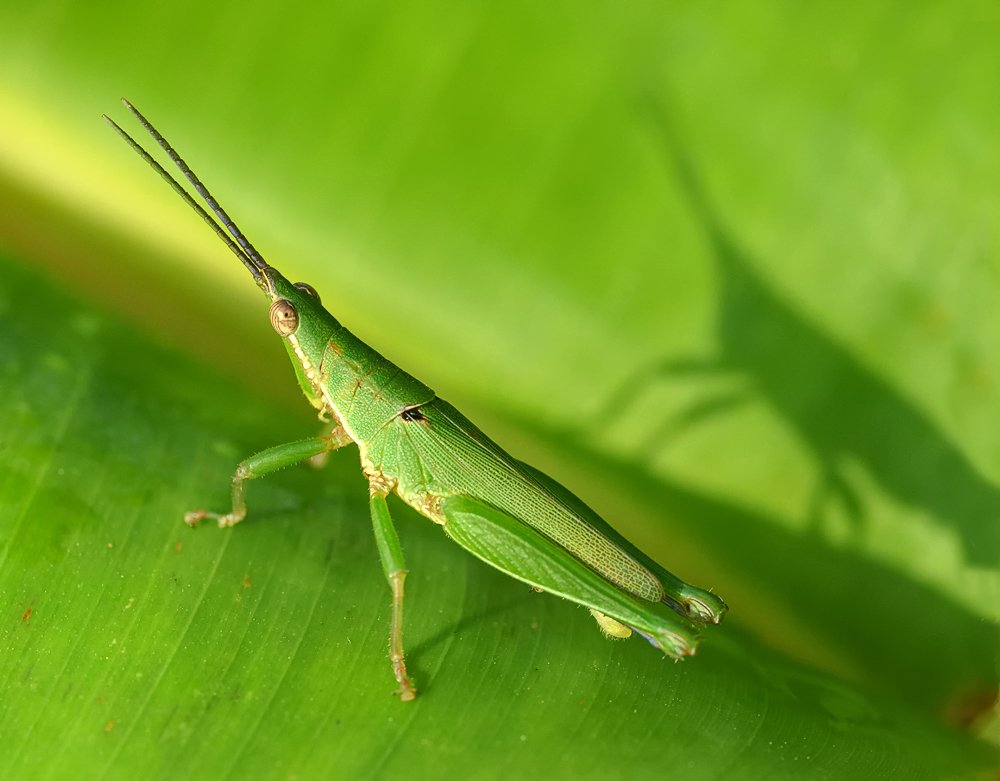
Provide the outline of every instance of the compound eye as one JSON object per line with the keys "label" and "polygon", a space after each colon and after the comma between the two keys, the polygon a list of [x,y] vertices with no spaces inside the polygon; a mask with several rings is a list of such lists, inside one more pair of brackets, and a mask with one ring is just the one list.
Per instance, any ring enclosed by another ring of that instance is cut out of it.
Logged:
{"label": "compound eye", "polygon": [[269,313],[270,321],[275,331],[282,336],[287,336],[295,332],[299,324],[299,318],[298,313],[294,305],[288,299],[278,299],[272,303]]}
{"label": "compound eye", "polygon": [[307,283],[302,282],[294,283],[294,287],[316,299],[317,303],[320,301],[320,297],[314,287]]}

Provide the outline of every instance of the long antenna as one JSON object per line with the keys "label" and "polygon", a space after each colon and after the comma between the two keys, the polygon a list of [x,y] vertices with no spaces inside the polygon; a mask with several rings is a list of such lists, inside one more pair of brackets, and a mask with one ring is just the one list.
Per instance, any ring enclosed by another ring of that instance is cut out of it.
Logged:
{"label": "long antenna", "polygon": [[[148,163],[189,206],[194,209],[250,271],[259,285],[265,285],[261,272],[269,266],[260,254],[182,158],[146,118],[127,100],[123,98],[122,102],[139,121],[178,168],[205,202],[218,221],[189,194],[168,171],[163,168],[135,139],[106,114],[102,116],[128,145]],[[226,230],[233,236],[227,235]]]}

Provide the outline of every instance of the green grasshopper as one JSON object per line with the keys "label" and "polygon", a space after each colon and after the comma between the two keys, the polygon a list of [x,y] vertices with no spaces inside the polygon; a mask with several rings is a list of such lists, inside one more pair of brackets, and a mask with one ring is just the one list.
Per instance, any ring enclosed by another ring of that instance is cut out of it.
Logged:
{"label": "green grasshopper", "polygon": [[302,390],[323,421],[335,423],[327,434],[265,449],[239,464],[232,479],[232,509],[223,515],[200,510],[186,513],[185,520],[191,527],[210,517],[221,527],[234,526],[246,517],[245,483],[251,480],[353,443],[359,447],[362,470],[370,486],[370,512],[381,563],[392,592],[390,657],[401,700],[413,700],[417,692],[407,673],[402,642],[405,562],[386,499],[391,492],[442,528],[447,536],[484,562],[525,583],[587,607],[605,635],[627,638],[634,630],[667,655],[678,658],[694,654],[699,638],[697,626],[719,622],[728,607],[720,597],[681,581],[635,548],[583,503],[550,478],[509,455],[450,404],[353,335],[321,305],[317,292],[307,283],[292,283],[268,264],[179,155],[135,107],[122,101],[206,203],[211,215],[136,140],[105,114],[104,119],[212,228],[249,271],[269,302],[270,323],[284,342]]}

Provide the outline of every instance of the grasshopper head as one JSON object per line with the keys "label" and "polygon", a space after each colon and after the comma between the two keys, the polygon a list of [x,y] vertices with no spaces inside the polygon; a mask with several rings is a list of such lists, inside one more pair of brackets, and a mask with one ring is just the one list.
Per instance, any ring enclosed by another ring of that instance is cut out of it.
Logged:
{"label": "grasshopper head", "polygon": [[291,283],[273,267],[265,266],[260,271],[261,279],[259,283],[270,301],[269,316],[272,327],[283,340],[290,358],[295,368],[299,384],[312,405],[318,409],[323,408],[321,367],[324,355],[334,335],[342,327],[322,306],[319,295],[313,287],[306,283]]}

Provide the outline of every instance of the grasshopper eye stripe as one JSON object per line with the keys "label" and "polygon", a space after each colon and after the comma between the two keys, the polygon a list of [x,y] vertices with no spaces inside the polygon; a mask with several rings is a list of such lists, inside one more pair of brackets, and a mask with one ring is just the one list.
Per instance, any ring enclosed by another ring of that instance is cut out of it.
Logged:
{"label": "grasshopper eye stripe", "polygon": [[270,321],[272,326],[277,333],[282,336],[287,336],[294,333],[298,329],[299,323],[299,316],[296,307],[289,301],[285,299],[278,299],[272,303],[269,312]]}
{"label": "grasshopper eye stripe", "polygon": [[382,568],[391,590],[390,661],[401,701],[414,700],[417,690],[407,673],[403,645],[404,581],[408,571],[386,498],[390,492],[434,523],[455,543],[487,564],[532,587],[589,609],[602,632],[621,639],[636,632],[665,654],[679,659],[694,654],[700,638],[698,628],[719,622],[727,608],[721,597],[683,582],[626,541],[610,525],[559,484],[509,454],[428,387],[357,338],[320,305],[317,291],[307,283],[291,283],[262,257],[186,163],[138,110],[124,103],[208,207],[204,207],[121,127],[105,116],[111,126],[211,228],[248,269],[268,300],[271,326],[284,340],[300,387],[323,421],[336,421],[324,434],[267,448],[239,464],[231,482],[231,509],[223,514],[195,509],[183,518],[191,526],[212,518],[222,527],[234,526],[247,516],[246,483],[290,465],[323,458],[332,451],[357,444],[363,473],[369,482],[369,513]]}

